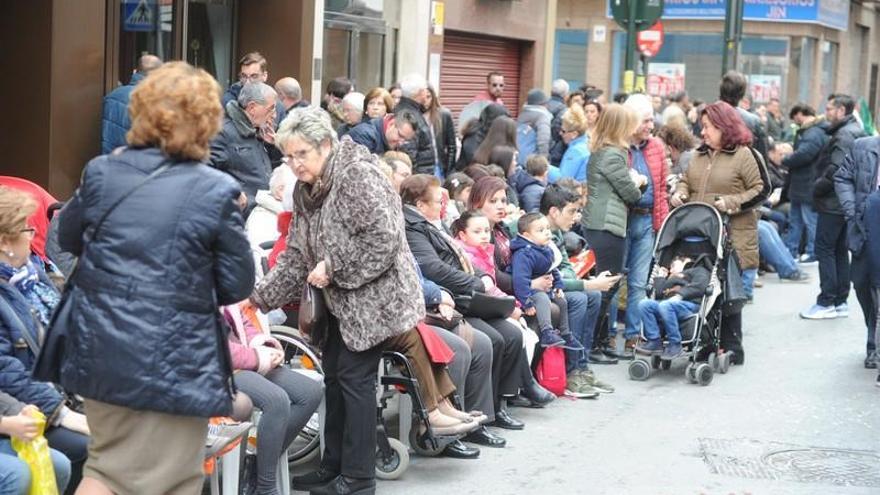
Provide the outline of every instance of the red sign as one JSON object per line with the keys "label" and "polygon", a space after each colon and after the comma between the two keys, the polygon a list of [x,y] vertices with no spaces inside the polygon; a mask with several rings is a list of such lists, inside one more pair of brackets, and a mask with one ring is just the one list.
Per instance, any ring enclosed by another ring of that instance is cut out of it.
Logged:
{"label": "red sign", "polygon": [[664,39],[664,35],[662,22],[658,21],[648,29],[643,31],[639,31],[637,35],[637,46],[639,51],[647,57],[655,57],[659,52],[662,46]]}

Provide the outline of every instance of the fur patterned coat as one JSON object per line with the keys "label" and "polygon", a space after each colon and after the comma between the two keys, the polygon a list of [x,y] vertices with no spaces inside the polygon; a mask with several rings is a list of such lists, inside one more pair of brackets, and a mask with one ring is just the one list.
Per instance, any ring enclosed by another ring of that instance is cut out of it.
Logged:
{"label": "fur patterned coat", "polygon": [[413,329],[424,316],[424,304],[419,280],[405,234],[401,203],[391,184],[377,166],[377,158],[364,147],[344,137],[325,166],[332,166],[333,184],[320,208],[295,215],[287,241],[287,248],[278,258],[277,264],[256,286],[252,299],[264,310],[276,308],[299,299],[309,273],[322,259],[327,261],[331,283],[324,290],[328,311],[338,319],[342,338],[348,348],[356,352],[367,350],[389,338]]}

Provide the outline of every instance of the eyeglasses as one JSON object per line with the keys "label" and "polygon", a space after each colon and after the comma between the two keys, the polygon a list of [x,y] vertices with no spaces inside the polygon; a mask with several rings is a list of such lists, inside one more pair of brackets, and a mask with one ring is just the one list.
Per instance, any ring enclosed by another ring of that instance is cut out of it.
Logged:
{"label": "eyeglasses", "polygon": [[288,154],[283,157],[284,163],[291,163],[297,161],[302,164],[309,155],[316,148],[309,148],[309,149],[297,151],[292,154]]}
{"label": "eyeglasses", "polygon": [[259,81],[262,77],[263,73],[259,72],[250,75],[242,73],[239,74],[239,81],[244,82],[250,81],[251,82],[255,82]]}
{"label": "eyeglasses", "polygon": [[20,230],[20,233],[26,234],[29,238],[33,239],[34,238],[36,233],[36,229],[34,228],[26,228]]}

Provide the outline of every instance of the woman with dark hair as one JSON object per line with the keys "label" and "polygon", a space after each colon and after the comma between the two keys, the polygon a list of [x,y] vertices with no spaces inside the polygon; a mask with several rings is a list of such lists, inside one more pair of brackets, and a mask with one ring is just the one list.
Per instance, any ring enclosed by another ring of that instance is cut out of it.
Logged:
{"label": "woman with dark hair", "polygon": [[486,164],[492,163],[490,157],[493,150],[496,146],[507,146],[517,149],[516,132],[517,125],[516,121],[509,117],[503,116],[494,120],[486,136],[482,141],[474,154],[472,162]]}
{"label": "woman with dark hair", "polygon": [[475,119],[468,122],[461,130],[462,139],[460,156],[455,166],[456,170],[462,170],[475,161],[474,156],[480,145],[487,135],[494,121],[499,117],[503,116],[510,117],[507,109],[502,105],[493,103],[484,108],[481,113],[479,119]]}
{"label": "woman with dark hair", "polygon": [[[769,190],[762,173],[763,164],[759,163],[756,153],[749,147],[752,141],[752,135],[735,109],[725,102],[719,101],[705,107],[701,112],[700,119],[703,144],[697,151],[670,200],[673,207],[692,201],[710,203],[722,213],[730,216],[730,234],[734,248],[743,270],[743,282],[749,295],[759,263],[757,222],[759,213],[754,209],[763,202]],[[741,329],[741,303],[731,303],[726,306],[721,336],[721,345],[724,350],[735,352],[733,362],[740,365],[744,360]]]}
{"label": "woman with dark hair", "polygon": [[[407,241],[424,277],[448,291],[456,301],[460,302],[478,292],[485,292],[485,286],[466,256],[444,230],[437,226],[441,213],[441,200],[440,182],[436,177],[421,174],[410,177],[403,182],[401,189]],[[523,423],[511,417],[502,406],[502,396],[516,394],[521,385],[521,369],[528,366],[522,346],[522,333],[516,326],[502,318],[486,319],[467,317],[468,323],[491,339],[493,351],[492,372],[493,404],[491,409],[484,405],[482,410],[490,419],[494,418],[492,425],[509,429],[523,429]],[[496,447],[503,446],[504,440],[481,427],[466,440],[484,445]]]}
{"label": "woman with dark hair", "polygon": [[489,164],[499,166],[504,172],[504,179],[508,182],[507,189],[508,203],[518,208],[520,207],[519,197],[520,187],[524,189],[527,186],[537,181],[526,173],[523,169],[517,167],[517,158],[518,152],[516,148],[506,145],[498,145],[493,148],[489,156]]}
{"label": "woman with dark hair", "polygon": [[589,100],[583,104],[585,114],[587,119],[587,127],[586,134],[592,134],[594,131],[598,122],[599,117],[603,111],[603,107],[601,103],[596,100]]}
{"label": "woman with dark hair", "polygon": [[427,109],[424,114],[425,119],[432,131],[434,152],[436,165],[443,177],[455,171],[455,163],[457,150],[456,131],[452,113],[446,108],[442,106],[432,85],[428,85],[428,100],[423,107]]}

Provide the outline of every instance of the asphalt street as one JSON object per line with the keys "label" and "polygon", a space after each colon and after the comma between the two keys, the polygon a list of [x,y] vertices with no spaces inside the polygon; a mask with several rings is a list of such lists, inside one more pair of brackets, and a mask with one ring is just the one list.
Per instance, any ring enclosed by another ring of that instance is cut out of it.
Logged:
{"label": "asphalt street", "polygon": [[597,375],[616,386],[616,392],[596,400],[556,400],[543,410],[513,409],[513,414],[527,423],[524,431],[502,432],[509,442],[505,449],[483,448],[479,461],[413,456],[408,470],[399,480],[379,482],[378,492],[385,494],[765,494],[880,494],[880,389],[874,385],[875,371],[863,369],[865,331],[857,301],[851,296],[849,319],[805,321],[796,314],[814,301],[819,286],[816,265],[805,268],[813,278],[808,284],[781,283],[772,273],[762,277],[765,287],[756,289],[754,304],[747,306],[743,317],[747,363],[715,378],[708,387],[691,384],[684,377],[684,362],[641,383],[628,380],[626,364],[596,367]]}

